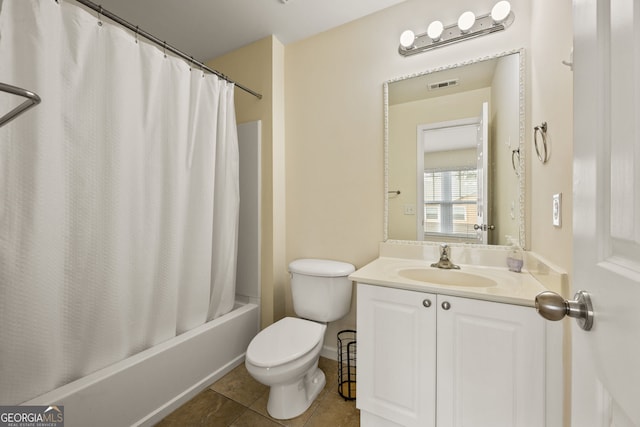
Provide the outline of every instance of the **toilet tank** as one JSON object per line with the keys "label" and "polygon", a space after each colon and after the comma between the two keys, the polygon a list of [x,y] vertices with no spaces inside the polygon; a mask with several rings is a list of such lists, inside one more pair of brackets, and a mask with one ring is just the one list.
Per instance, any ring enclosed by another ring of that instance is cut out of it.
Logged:
{"label": "toilet tank", "polygon": [[318,259],[299,259],[289,263],[289,270],[291,274],[291,286],[294,310],[299,317],[320,322],[330,322],[344,317],[349,311],[351,303],[352,289],[352,282],[348,279],[348,275],[355,271],[355,267],[348,263],[330,260]]}

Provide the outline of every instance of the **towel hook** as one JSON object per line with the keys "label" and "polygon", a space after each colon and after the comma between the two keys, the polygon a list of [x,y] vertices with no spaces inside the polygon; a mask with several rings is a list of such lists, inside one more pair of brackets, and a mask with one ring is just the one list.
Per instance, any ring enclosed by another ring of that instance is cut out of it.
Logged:
{"label": "towel hook", "polygon": [[[542,124],[534,127],[534,145],[538,159],[544,164],[548,161],[548,156],[547,133],[547,122],[542,122]],[[538,135],[539,133],[542,141],[542,151],[539,146]]]}
{"label": "towel hook", "polygon": [[[520,148],[512,150],[512,154],[511,158],[512,162],[512,166],[516,176],[520,176],[519,168],[520,160]],[[518,166],[516,166],[516,162],[515,160],[517,157],[517,162]]]}
{"label": "towel hook", "polygon": [[567,61],[563,60],[561,61],[563,65],[565,65],[569,67],[572,72],[573,70],[573,46],[570,51],[569,58],[569,60]]}

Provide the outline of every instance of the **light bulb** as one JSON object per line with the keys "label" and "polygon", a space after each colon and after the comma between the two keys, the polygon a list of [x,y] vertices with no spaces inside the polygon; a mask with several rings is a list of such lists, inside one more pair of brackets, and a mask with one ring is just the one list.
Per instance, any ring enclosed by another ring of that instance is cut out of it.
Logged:
{"label": "light bulb", "polygon": [[434,21],[429,24],[427,31],[427,34],[429,38],[433,40],[434,42],[439,41],[443,32],[444,27],[441,21]]}
{"label": "light bulb", "polygon": [[400,43],[401,47],[405,49],[409,49],[413,47],[414,46],[415,36],[414,32],[410,30],[406,30],[401,34],[400,39]]}
{"label": "light bulb", "polygon": [[459,28],[462,33],[467,33],[472,28],[475,23],[475,15],[474,13],[470,11],[466,11],[461,15],[460,16],[458,20],[458,26]]}
{"label": "light bulb", "polygon": [[511,12],[511,6],[508,0],[502,0],[495,4],[491,11],[491,15],[492,19],[495,24],[500,24],[504,22],[509,16]]}

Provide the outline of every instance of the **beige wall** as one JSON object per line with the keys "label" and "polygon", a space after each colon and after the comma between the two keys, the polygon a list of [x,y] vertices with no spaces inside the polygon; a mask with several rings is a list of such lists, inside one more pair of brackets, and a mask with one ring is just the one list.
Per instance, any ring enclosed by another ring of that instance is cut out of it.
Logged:
{"label": "beige wall", "polygon": [[[529,46],[530,28],[530,5],[528,0],[513,0],[516,21],[507,31],[410,57],[402,57],[397,52],[399,34],[409,27],[418,33],[424,31],[431,20],[438,19],[448,22],[455,22],[460,13],[470,8],[479,12],[490,10],[495,2],[491,0],[462,0],[455,2],[444,0],[410,0],[402,4],[286,47],[286,84],[287,244],[287,259],[310,256],[338,259],[350,262],[359,267],[377,257],[379,243],[383,237],[383,100],[382,83],[390,79],[450,64]],[[337,330],[355,326],[355,309],[348,317],[330,325],[327,335],[327,344],[333,344]]]}
{"label": "beige wall", "polygon": [[261,265],[261,323],[264,328],[285,315],[285,289],[288,285],[288,277],[285,264],[285,187],[284,142],[284,46],[274,37],[270,36],[223,56],[210,61],[205,64],[229,76],[234,80],[263,95],[261,101],[236,87],[235,95],[237,122],[242,123],[262,119],[262,178]]}
{"label": "beige wall", "polygon": [[[560,61],[567,58],[571,44],[571,2],[567,0],[512,0],[516,20],[507,31],[409,57],[402,57],[397,52],[399,34],[408,27],[420,34],[431,20],[439,19],[446,23],[455,22],[461,12],[471,9],[480,13],[491,9],[495,0],[409,0],[404,3],[313,37],[283,47],[275,38],[269,38],[215,60],[210,63],[236,80],[265,94],[265,99],[259,101],[240,93],[237,97],[238,122],[262,118],[265,149],[263,155],[263,301],[263,326],[283,316],[292,312],[286,267],[289,261],[303,257],[318,257],[348,261],[359,267],[374,259],[383,236],[383,100],[382,83],[393,78],[525,47],[526,60],[527,104],[526,141],[528,247],[569,271],[571,267],[571,122],[571,73]],[[552,159],[544,166],[536,159],[531,144],[533,125],[543,121],[548,121]],[[551,194],[563,192],[563,228],[551,227]],[[353,308],[349,316],[329,326],[327,342],[335,346],[335,332],[356,326]]]}
{"label": "beige wall", "polygon": [[[537,158],[534,150],[531,145],[527,153],[529,157],[528,166],[531,177],[528,198],[530,202],[530,248],[569,272],[572,268],[572,173],[573,151],[573,109],[572,98],[573,76],[570,69],[562,64],[562,60],[568,60],[573,41],[572,24],[572,5],[570,0],[534,0],[532,4],[532,24],[530,63],[528,70],[530,77],[529,83],[533,94],[528,109],[530,120],[527,127],[531,144],[533,137],[533,127],[545,121],[548,123],[548,142],[551,154],[548,163],[543,165]],[[552,225],[552,195],[556,193],[562,193],[562,228],[557,228]]]}
{"label": "beige wall", "polygon": [[[570,69],[562,64],[562,60],[568,60],[573,41],[572,24],[572,5],[570,0],[534,0],[532,4],[531,64],[528,68],[532,97],[528,108],[530,144],[533,126],[537,125],[544,121],[548,122],[548,140],[551,156],[544,166],[537,158],[534,150],[530,145],[528,167],[530,182],[528,194],[531,233],[529,237],[531,248],[568,272],[573,268],[572,250],[573,214],[572,206],[573,124],[573,76]],[[570,341],[571,327],[569,321],[564,322],[564,352],[564,426],[570,426],[571,382],[571,345]],[[562,228],[555,228],[551,222],[551,200],[554,193],[562,193]]]}

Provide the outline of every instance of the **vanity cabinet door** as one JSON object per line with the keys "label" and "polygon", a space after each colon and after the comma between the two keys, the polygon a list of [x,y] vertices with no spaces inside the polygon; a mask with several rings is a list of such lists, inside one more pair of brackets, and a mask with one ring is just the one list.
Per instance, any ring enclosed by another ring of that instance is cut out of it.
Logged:
{"label": "vanity cabinet door", "polygon": [[478,427],[540,427],[545,425],[544,400],[544,356],[545,352],[544,323],[533,308],[520,306],[438,295],[437,367],[437,427],[471,426]]}
{"label": "vanity cabinet door", "polygon": [[436,355],[436,295],[363,284],[358,284],[357,303],[358,350],[357,406],[361,411],[361,422],[363,426],[409,426],[435,427]]}

